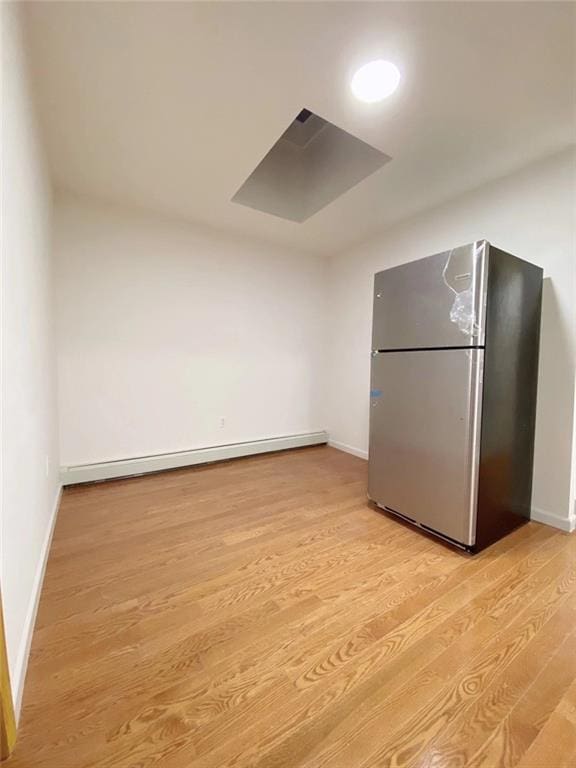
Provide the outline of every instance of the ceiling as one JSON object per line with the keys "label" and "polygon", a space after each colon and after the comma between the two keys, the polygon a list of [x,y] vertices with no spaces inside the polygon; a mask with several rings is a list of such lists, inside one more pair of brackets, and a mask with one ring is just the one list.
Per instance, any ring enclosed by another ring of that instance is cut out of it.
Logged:
{"label": "ceiling", "polygon": [[[61,188],[312,251],[334,253],[368,237],[393,222],[567,146],[575,140],[575,4],[547,2],[426,2],[174,3],[42,2],[26,4],[26,17],[39,110],[55,185]],[[305,107],[391,156],[389,163],[303,223],[287,221],[231,202],[231,198],[301,109]],[[374,58],[387,58],[398,65],[403,77],[398,92],[380,104],[362,104],[353,98],[348,85],[355,68]]]}

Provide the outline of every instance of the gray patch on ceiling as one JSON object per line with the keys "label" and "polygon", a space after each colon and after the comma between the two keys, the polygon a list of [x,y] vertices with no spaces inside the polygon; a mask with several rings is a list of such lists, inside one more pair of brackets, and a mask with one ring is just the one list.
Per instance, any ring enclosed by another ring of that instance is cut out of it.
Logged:
{"label": "gray patch on ceiling", "polygon": [[304,108],[297,116],[232,198],[233,202],[295,222],[303,222],[387,163],[391,158],[382,152]]}

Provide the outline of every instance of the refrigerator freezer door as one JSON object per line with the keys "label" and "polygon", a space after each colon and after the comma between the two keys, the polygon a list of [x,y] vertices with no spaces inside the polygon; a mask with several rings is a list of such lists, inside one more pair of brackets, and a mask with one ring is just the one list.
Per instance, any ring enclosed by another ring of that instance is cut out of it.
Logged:
{"label": "refrigerator freezer door", "polygon": [[382,271],[375,275],[372,350],[378,350],[482,346],[484,342],[487,264],[489,245],[485,240]]}
{"label": "refrigerator freezer door", "polygon": [[482,375],[484,350],[442,350],[380,353],[372,358],[369,463],[369,497],[381,507],[385,507],[464,545],[474,545],[475,531]]}

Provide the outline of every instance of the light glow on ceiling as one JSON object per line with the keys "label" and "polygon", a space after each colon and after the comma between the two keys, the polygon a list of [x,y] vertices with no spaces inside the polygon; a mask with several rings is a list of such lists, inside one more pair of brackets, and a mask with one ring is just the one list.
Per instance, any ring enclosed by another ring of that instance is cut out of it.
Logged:
{"label": "light glow on ceiling", "polygon": [[400,80],[400,73],[397,67],[393,63],[383,60],[376,60],[366,64],[357,70],[351,81],[351,89],[354,95],[360,100],[367,103],[372,103],[380,101],[391,95],[398,87]]}

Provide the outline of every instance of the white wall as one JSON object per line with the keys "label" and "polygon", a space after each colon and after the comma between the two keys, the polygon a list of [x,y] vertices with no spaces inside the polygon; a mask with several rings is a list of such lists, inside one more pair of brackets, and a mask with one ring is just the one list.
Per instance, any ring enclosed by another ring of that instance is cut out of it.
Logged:
{"label": "white wall", "polygon": [[18,707],[28,655],[29,644],[42,577],[42,571],[59,491],[55,385],[55,354],[53,339],[50,239],[51,196],[32,109],[17,7],[3,2],[0,7],[2,34],[2,305],[1,320],[2,428],[1,567],[0,574],[9,664],[13,689]]}
{"label": "white wall", "polygon": [[324,427],[320,386],[323,368],[324,260],[227,236],[208,230],[66,196],[57,200],[55,222],[60,435],[61,463],[65,466],[136,457],[319,430]]}
{"label": "white wall", "polygon": [[368,405],[373,274],[379,270],[482,238],[543,267],[545,274],[537,417],[533,505],[540,513],[541,519],[567,527],[570,505],[571,446],[574,400],[574,343],[576,324],[576,241],[575,152],[570,150],[526,168],[522,171],[397,225],[376,240],[334,258],[330,267],[330,344],[328,350],[329,433],[332,441],[361,455],[366,455],[368,443]]}

